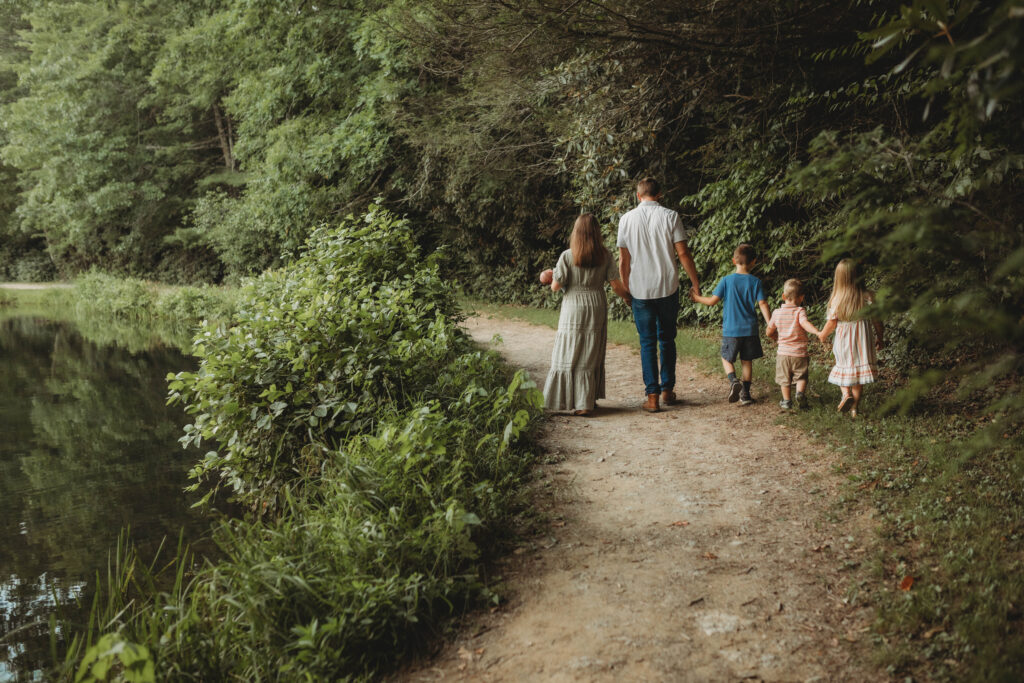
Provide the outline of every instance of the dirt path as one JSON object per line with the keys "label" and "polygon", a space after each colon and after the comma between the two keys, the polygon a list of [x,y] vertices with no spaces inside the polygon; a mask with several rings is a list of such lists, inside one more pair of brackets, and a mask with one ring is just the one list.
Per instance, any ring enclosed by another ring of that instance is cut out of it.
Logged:
{"label": "dirt path", "polygon": [[[508,601],[492,612],[472,616],[458,638],[433,659],[399,677],[411,681],[456,680],[861,681],[887,678],[867,664],[867,611],[847,606],[851,567],[857,567],[871,538],[869,518],[837,525],[825,521],[838,484],[830,458],[817,452],[799,432],[780,424],[775,387],[754,386],[759,405],[743,408],[725,401],[724,380],[703,374],[686,361],[679,364],[677,389],[686,403],[652,416],[637,410],[642,398],[639,357],[629,348],[611,345],[607,358],[607,395],[594,418],[552,417],[540,437],[550,464],[541,465],[534,499],[546,516],[546,526],[503,565]],[[475,338],[487,343],[498,333],[504,342],[496,347],[515,365],[525,368],[542,385],[555,335],[552,330],[509,320],[472,318],[466,325]]]}
{"label": "dirt path", "polygon": [[67,283],[0,283],[0,289],[19,290],[37,290],[60,289],[69,289],[74,286]]}

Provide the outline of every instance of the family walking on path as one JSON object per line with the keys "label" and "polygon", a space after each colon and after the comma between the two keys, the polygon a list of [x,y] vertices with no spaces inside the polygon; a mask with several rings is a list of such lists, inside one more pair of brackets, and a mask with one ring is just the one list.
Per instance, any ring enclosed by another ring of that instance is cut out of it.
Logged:
{"label": "family walking on path", "polygon": [[[834,331],[833,353],[836,362],[828,381],[841,387],[842,397],[837,409],[856,417],[864,385],[875,381],[877,374],[876,350],[883,344],[881,323],[861,316],[861,310],[873,303],[873,295],[862,286],[854,262],[845,258],[837,264],[826,324],[820,331],[811,323],[801,305],[804,295],[802,282],[787,279],[782,291],[783,305],[771,313],[762,282],[750,272],[757,263],[755,248],[741,243],[731,256],[735,272],[719,280],[711,296],[702,296],[696,267],[687,245],[687,233],[677,212],[660,205],[661,191],[655,178],[641,179],[636,188],[638,206],[620,217],[617,239],[619,254],[618,269],[603,242],[600,226],[593,214],[582,214],[575,222],[568,249],[561,254],[554,269],[543,271],[539,280],[564,295],[550,369],[544,388],[545,408],[585,417],[595,411],[596,401],[605,397],[605,355],[607,343],[607,306],[605,282],[631,307],[638,335],[645,397],[642,409],[651,413],[678,402],[675,385],[677,319],[680,305],[678,264],[682,266],[690,282],[689,299],[707,306],[723,305],[721,359],[728,381],[728,401],[748,405],[755,402],[751,394],[752,361],[763,357],[758,314],[765,318],[767,336],[778,343],[776,378],[781,390],[780,408],[806,407],[808,368],[808,334],[814,334],[823,344]],[[734,366],[738,357],[741,365],[739,377]]]}

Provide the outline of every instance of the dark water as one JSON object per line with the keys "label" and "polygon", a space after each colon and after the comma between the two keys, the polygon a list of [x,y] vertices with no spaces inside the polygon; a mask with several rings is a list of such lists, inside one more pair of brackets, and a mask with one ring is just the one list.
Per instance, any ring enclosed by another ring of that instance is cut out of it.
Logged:
{"label": "dark water", "polygon": [[31,318],[0,320],[0,681],[28,679],[51,663],[48,619],[57,599],[62,603],[91,602],[97,571],[105,575],[108,557],[123,527],[131,526],[131,538],[147,561],[166,535],[172,553],[183,527],[187,542],[205,536],[211,524],[189,508],[191,501],[181,490],[187,484],[186,470],[196,459],[196,453],[183,451],[177,441],[186,418],[180,408],[166,406],[166,373],[193,368],[194,362],[173,348],[125,349],[107,342],[89,341],[70,324]]}

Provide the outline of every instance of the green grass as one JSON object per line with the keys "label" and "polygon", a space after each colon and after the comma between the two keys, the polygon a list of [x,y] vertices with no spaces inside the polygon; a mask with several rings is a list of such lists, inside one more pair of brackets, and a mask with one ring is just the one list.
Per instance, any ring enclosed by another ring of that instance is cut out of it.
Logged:
{"label": "green grass", "polygon": [[[868,386],[858,421],[835,412],[840,391],[826,382],[831,360],[824,348],[812,342],[809,410],[779,415],[781,420],[805,430],[808,435],[834,449],[841,456],[836,472],[848,481],[832,514],[850,516],[870,505],[876,512],[878,534],[873,555],[860,569],[860,587],[849,599],[872,605],[876,616],[873,626],[877,662],[893,675],[940,680],[1017,681],[1024,670],[1024,439],[1019,431],[1000,431],[994,415],[962,414],[963,406],[953,402],[920,406],[909,415],[887,414],[881,409],[896,387]],[[721,375],[717,331],[683,326],[676,342],[680,355],[691,358],[712,375]],[[509,318],[556,328],[559,311],[465,300],[463,307],[478,314]],[[765,343],[766,359],[754,363],[755,380],[775,398],[773,349]],[[631,321],[609,321],[609,341],[637,348],[637,335]],[[909,590],[899,589],[906,577],[914,578]]]}

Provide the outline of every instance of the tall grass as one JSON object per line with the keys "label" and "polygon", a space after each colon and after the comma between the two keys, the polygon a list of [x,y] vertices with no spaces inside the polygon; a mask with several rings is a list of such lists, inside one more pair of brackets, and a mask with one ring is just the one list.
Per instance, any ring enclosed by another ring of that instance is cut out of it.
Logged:
{"label": "tall grass", "polygon": [[77,279],[72,290],[72,303],[80,318],[137,322],[160,322],[192,329],[205,319],[228,319],[233,311],[237,294],[235,289],[207,285],[169,287],[138,279],[120,277],[93,270]]}

